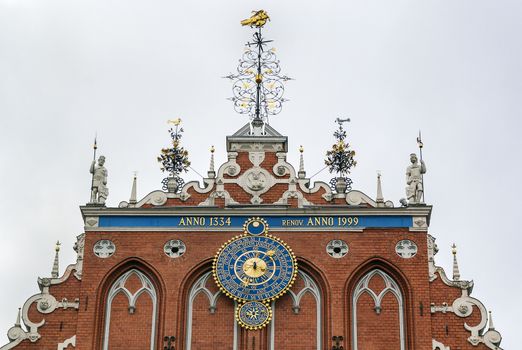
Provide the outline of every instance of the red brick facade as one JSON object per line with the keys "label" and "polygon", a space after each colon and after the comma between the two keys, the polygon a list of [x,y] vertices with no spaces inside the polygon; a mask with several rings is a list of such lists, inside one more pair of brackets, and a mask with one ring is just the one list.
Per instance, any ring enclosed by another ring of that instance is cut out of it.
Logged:
{"label": "red brick facade", "polygon": [[[41,292],[28,300],[20,314],[27,328],[17,324],[8,332],[11,342],[0,349],[99,349],[124,350],[163,349],[165,336],[175,336],[174,349],[211,350],[293,350],[332,349],[336,344],[331,337],[341,336],[343,349],[364,350],[499,349],[500,333],[489,328],[487,311],[479,301],[470,297],[472,282],[449,279],[433,260],[437,248],[428,232],[431,206],[415,206],[394,208],[388,203],[379,203],[358,191],[337,195],[325,184],[312,184],[285,161],[286,139],[270,129],[273,137],[229,138],[228,143],[229,161],[221,166],[216,176],[205,179],[206,187],[193,182],[187,183],[180,193],[153,192],[136,204],[124,203],[118,208],[82,207],[86,232],[78,238],[78,262],[68,267],[63,277],[40,279]],[[413,221],[410,227],[346,227],[311,225],[270,229],[270,234],[279,237],[289,245],[297,257],[300,274],[292,289],[273,304],[273,320],[265,329],[249,332],[235,324],[233,301],[220,293],[210,273],[214,255],[223,244],[243,231],[242,227],[203,227],[179,227],[104,226],[101,217],[165,217],[169,215],[191,217],[278,216],[307,217],[407,217]],[[263,169],[268,174],[259,191],[248,190],[248,172]],[[331,240],[345,241],[349,250],[345,257],[335,258],[327,253],[326,247]],[[93,248],[99,240],[110,240],[116,248],[111,257],[101,258],[94,253]],[[171,240],[182,240],[187,250],[179,257],[170,257],[164,251],[164,244]],[[411,258],[400,257],[395,247],[401,239],[416,243],[417,253]],[[257,168],[255,157],[262,159]]]}

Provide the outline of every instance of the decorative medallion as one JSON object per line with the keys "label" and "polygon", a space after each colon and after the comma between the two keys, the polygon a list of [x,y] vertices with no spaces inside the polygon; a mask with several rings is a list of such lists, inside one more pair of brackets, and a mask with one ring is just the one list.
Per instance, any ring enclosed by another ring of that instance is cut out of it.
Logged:
{"label": "decorative medallion", "polygon": [[416,243],[410,240],[400,240],[396,245],[395,250],[397,254],[401,257],[406,259],[414,257],[417,253],[418,249]]}
{"label": "decorative medallion", "polygon": [[93,247],[93,251],[96,256],[100,258],[108,258],[112,256],[115,252],[116,248],[115,244],[112,241],[108,240],[100,240],[95,243]]}
{"label": "decorative medallion", "polygon": [[246,184],[250,190],[255,191],[262,191],[266,186],[267,179],[265,174],[264,174],[262,170],[257,171],[253,170],[251,171],[250,171],[246,177]]}
{"label": "decorative medallion", "polygon": [[254,330],[264,328],[270,321],[272,317],[272,312],[270,306],[264,303],[259,302],[255,301],[251,301],[239,305],[236,309],[236,319],[241,326],[247,329]]}
{"label": "decorative medallion", "polygon": [[268,226],[267,222],[263,219],[258,217],[255,218],[252,218],[247,220],[243,226],[245,235],[246,234],[255,235],[255,236],[264,234],[268,233]]}
{"label": "decorative medallion", "polygon": [[331,240],[326,246],[326,251],[331,257],[336,258],[341,258],[345,256],[348,252],[349,250],[348,245],[345,241],[341,240]]}
{"label": "decorative medallion", "polygon": [[171,240],[167,242],[166,242],[164,246],[164,253],[171,258],[178,258],[182,256],[186,251],[186,246],[184,242],[180,240]]}

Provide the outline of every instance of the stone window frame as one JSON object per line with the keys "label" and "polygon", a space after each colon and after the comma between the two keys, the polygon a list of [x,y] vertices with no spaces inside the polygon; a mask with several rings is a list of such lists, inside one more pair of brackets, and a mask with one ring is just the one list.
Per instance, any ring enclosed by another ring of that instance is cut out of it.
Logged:
{"label": "stone window frame", "polygon": [[[397,300],[399,307],[400,350],[406,350],[405,325],[404,300],[402,292],[397,282],[389,275],[381,269],[376,268],[370,271],[363,276],[356,285],[351,299],[352,303],[352,350],[358,350],[357,337],[357,304],[359,297],[365,293],[367,293],[371,296],[375,303],[376,313],[380,308],[382,300],[386,294],[391,293],[394,295]],[[384,281],[386,287],[377,295],[373,290],[369,288],[369,283],[375,275],[379,275]]]}
{"label": "stone window frame", "polygon": [[[305,294],[310,293],[314,298],[316,302],[316,321],[317,319],[316,328],[316,350],[323,350],[322,327],[323,327],[322,308],[322,292],[318,285],[310,275],[300,269],[297,274],[303,279],[305,286],[296,294],[291,289],[288,293],[292,299],[292,308],[295,314],[299,312],[301,300]],[[271,303],[272,311],[272,319],[270,325],[268,326],[269,330],[269,342],[268,350],[275,350],[275,334],[276,324],[275,309],[278,302],[274,301]]]}
{"label": "stone window frame", "polygon": [[[120,276],[112,285],[107,296],[103,343],[102,350],[109,350],[110,325],[112,302],[119,293],[123,293],[127,298],[129,302],[129,312],[134,308],[137,300],[143,293],[147,293],[151,298],[153,307],[150,345],[150,350],[154,350],[156,346],[155,342],[156,338],[156,328],[158,312],[157,299],[157,295],[156,290],[150,278],[145,274],[137,269],[133,268]],[[125,285],[129,278],[134,275],[137,276],[142,283],[142,287],[134,293],[131,293],[125,286]]]}
{"label": "stone window frame", "polygon": [[[186,334],[185,338],[186,342],[185,350],[192,350],[192,336],[193,314],[193,306],[195,298],[201,293],[207,296],[209,303],[209,312],[214,313],[217,307],[217,302],[219,298],[223,293],[219,291],[212,293],[206,286],[209,280],[214,283],[213,279],[211,279],[212,271],[210,271],[205,273],[197,279],[191,287],[188,297],[186,330]],[[239,330],[239,326],[235,317],[235,309],[237,306],[237,302],[234,302],[234,315],[233,313],[234,322],[233,350],[238,350]]]}

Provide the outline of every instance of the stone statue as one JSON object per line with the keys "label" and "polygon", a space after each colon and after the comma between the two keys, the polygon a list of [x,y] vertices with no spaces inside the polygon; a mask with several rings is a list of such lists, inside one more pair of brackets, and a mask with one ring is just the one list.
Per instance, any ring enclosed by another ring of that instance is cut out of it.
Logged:
{"label": "stone statue", "polygon": [[92,163],[90,169],[90,173],[93,174],[92,181],[91,195],[91,199],[90,203],[99,204],[104,205],[106,200],[108,196],[108,189],[107,184],[108,170],[104,167],[105,159],[104,155],[98,158],[98,163],[97,167],[94,160]]}
{"label": "stone statue", "polygon": [[410,160],[412,164],[407,168],[406,173],[406,183],[407,181],[406,193],[409,204],[415,204],[422,203],[423,197],[423,180],[422,175],[426,173],[426,167],[424,161],[422,160],[418,164],[418,159],[416,154],[412,153],[410,156]]}

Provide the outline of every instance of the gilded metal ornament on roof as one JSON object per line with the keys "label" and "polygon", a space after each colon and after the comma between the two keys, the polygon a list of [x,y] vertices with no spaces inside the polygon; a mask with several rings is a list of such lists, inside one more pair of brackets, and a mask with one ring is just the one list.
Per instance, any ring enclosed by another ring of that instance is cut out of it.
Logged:
{"label": "gilded metal ornament on roof", "polygon": [[236,73],[232,73],[225,77],[232,81],[233,97],[229,98],[234,104],[234,108],[238,113],[249,115],[251,119],[259,124],[267,123],[269,115],[275,115],[281,112],[282,104],[287,100],[283,97],[285,89],[284,82],[292,79],[287,76],[281,74],[280,62],[275,53],[275,48],[266,50],[266,45],[273,40],[264,40],[261,32],[261,28],[266,22],[268,15],[262,10],[256,12],[254,16],[241,22],[244,25],[249,25],[258,29],[253,35],[253,41],[247,43],[243,55],[239,61]]}
{"label": "gilded metal ornament on roof", "polygon": [[335,122],[339,124],[338,129],[332,134],[336,140],[331,149],[326,152],[326,156],[325,163],[331,173],[336,173],[339,175],[335,178],[331,179],[330,184],[333,190],[337,191],[339,193],[345,193],[346,191],[351,189],[352,180],[346,176],[351,172],[352,167],[356,166],[357,163],[354,158],[355,154],[355,151],[351,149],[350,144],[346,141],[347,133],[342,124],[351,120],[349,118],[344,119],[337,118]]}
{"label": "gilded metal ornament on roof", "polygon": [[241,25],[260,28],[264,26],[270,19],[267,13],[263,10],[258,10],[260,11],[252,11],[253,15],[249,18],[241,21]]}
{"label": "gilded metal ornament on roof", "polygon": [[162,182],[163,186],[163,190],[171,192],[178,192],[182,187],[184,183],[183,179],[178,175],[183,172],[187,172],[190,165],[190,162],[188,158],[188,152],[180,143],[184,129],[180,127],[181,119],[177,118],[177,119],[168,121],[169,124],[173,124],[175,128],[170,128],[169,131],[172,141],[172,146],[161,150],[161,154],[157,158],[158,162],[161,163],[161,171],[170,173],[168,177],[164,178]]}

